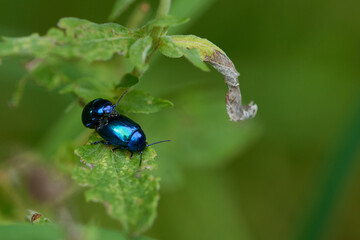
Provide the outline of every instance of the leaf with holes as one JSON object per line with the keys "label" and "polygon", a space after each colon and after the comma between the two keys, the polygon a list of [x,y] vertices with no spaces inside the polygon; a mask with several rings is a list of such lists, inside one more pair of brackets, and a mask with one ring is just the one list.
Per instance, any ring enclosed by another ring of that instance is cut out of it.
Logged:
{"label": "leaf with holes", "polygon": [[101,202],[105,206],[109,215],[120,222],[127,233],[138,234],[149,228],[154,220],[156,215],[156,209],[159,198],[159,183],[160,179],[154,175],[154,170],[158,167],[155,160],[156,152],[150,147],[146,148],[143,155],[143,164],[139,169],[139,154],[135,153],[130,160],[130,153],[126,150],[111,150],[111,146],[100,143],[92,145],[90,143],[102,140],[97,134],[93,134],[88,144],[76,149],[75,152],[80,158],[81,166],[74,169],[73,178],[81,185],[88,188],[85,194],[87,201]]}
{"label": "leaf with holes", "polygon": [[118,24],[113,23],[97,24],[89,21],[76,18],[62,18],[58,23],[58,28],[51,28],[45,36],[40,36],[37,34],[33,34],[27,37],[11,38],[4,38],[0,45],[0,56],[21,55],[28,55],[33,57],[44,58],[52,56],[64,57],[68,59],[73,58],[80,58],[87,61],[108,60],[115,54],[125,55],[128,51],[128,47],[139,38],[136,33]]}

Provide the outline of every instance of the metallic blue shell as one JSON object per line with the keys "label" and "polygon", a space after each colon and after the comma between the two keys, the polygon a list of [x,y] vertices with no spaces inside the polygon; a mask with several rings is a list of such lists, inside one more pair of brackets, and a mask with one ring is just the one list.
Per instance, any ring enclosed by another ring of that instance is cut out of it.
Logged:
{"label": "metallic blue shell", "polygon": [[104,126],[96,130],[102,138],[114,145],[119,147],[123,147],[133,152],[141,151],[145,149],[146,145],[146,137],[140,126],[136,123],[130,119],[122,115],[118,115],[107,118],[107,122]]}
{"label": "metallic blue shell", "polygon": [[89,128],[96,128],[99,123],[99,122],[105,115],[110,113],[113,111],[113,107],[112,103],[108,100],[107,100],[99,98],[88,103],[84,108],[82,112],[82,121],[84,125],[85,126]]}

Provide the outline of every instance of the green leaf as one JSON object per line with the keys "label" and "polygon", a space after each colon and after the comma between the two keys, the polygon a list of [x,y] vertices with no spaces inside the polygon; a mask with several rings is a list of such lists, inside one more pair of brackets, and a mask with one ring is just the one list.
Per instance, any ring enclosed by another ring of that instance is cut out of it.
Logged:
{"label": "green leaf", "polygon": [[193,36],[165,36],[160,39],[159,48],[160,52],[166,56],[175,58],[183,56],[189,60],[193,65],[199,68],[204,71],[209,71],[209,69],[204,62],[206,60],[206,56],[203,51],[207,52],[211,51],[205,46],[205,50],[201,42],[191,41]]}
{"label": "green leaf", "polygon": [[98,24],[85,20],[74,18],[64,18],[59,21],[58,26],[60,29],[54,28],[50,29],[48,33],[44,36],[40,36],[37,34],[33,34],[27,37],[13,38],[4,38],[4,41],[0,42],[0,56],[21,55],[29,55],[34,57],[43,58],[54,56],[69,58],[81,58],[87,61],[104,60],[108,60],[116,53],[122,55],[126,55],[129,46],[137,39],[136,34],[124,27],[114,23]]}
{"label": "green leaf", "polygon": [[73,239],[74,236],[79,237],[80,235],[80,239],[99,240],[114,240],[112,239],[123,240],[131,239],[138,240],[153,240],[146,237],[128,238],[122,233],[118,231],[110,230],[106,229],[102,229],[95,226],[84,226],[76,225],[62,226],[57,224],[35,225],[30,224],[18,223],[19,224],[0,225],[0,231],[2,239],[11,240],[17,240],[21,239],[25,240],[50,240],[69,239]]}
{"label": "green leaf", "polygon": [[34,60],[28,63],[27,66],[27,70],[29,71],[30,75],[35,81],[37,84],[51,90],[58,87],[64,82],[66,77],[62,72],[60,68],[60,62],[55,60],[56,59],[49,59],[46,61],[39,59],[34,59]]}
{"label": "green leaf", "polygon": [[28,69],[31,77],[34,78],[37,83],[48,88],[48,89],[59,88],[61,93],[73,93],[78,97],[85,102],[87,102],[100,97],[110,99],[116,98],[117,94],[115,87],[120,81],[117,70],[112,65],[99,62],[91,63],[76,61],[62,61],[58,59],[50,58],[42,61]]}
{"label": "green leaf", "polygon": [[204,71],[209,71],[209,69],[206,65],[202,60],[200,55],[200,51],[196,48],[188,49],[184,48],[180,48],[180,49],[184,56],[188,60],[195,66],[199,68]]}
{"label": "green leaf", "polygon": [[119,17],[135,0],[116,0],[113,8],[111,13],[109,17],[109,20],[112,21]]}
{"label": "green leaf", "polygon": [[178,58],[183,56],[183,54],[175,44],[172,40],[172,38],[168,36],[164,36],[160,38],[158,49],[162,54],[168,57],[174,58]]}
{"label": "green leaf", "polygon": [[177,17],[175,16],[167,15],[156,19],[155,19],[151,21],[146,24],[147,27],[170,27],[179,25],[187,23],[190,19],[191,18],[183,17]]}
{"label": "green leaf", "polygon": [[138,39],[133,45],[131,45],[129,52],[129,56],[131,61],[139,71],[145,71],[148,67],[148,63],[147,65],[146,60],[148,53],[152,46],[152,39],[150,36],[146,36],[146,37]]}
{"label": "green leaf", "polygon": [[27,37],[11,38],[7,37],[3,37],[3,41],[0,44],[0,56],[21,55],[31,55],[39,57],[45,57],[49,53],[49,49],[53,48],[55,46],[48,37],[40,37],[36,32]]}
{"label": "green leaf", "polygon": [[135,90],[128,93],[127,93],[126,97],[126,101],[121,101],[118,106],[121,110],[125,112],[136,113],[152,113],[157,112],[164,108],[172,107],[173,105],[170,101],[158,98],[155,98],[151,96],[147,93],[142,91]]}
{"label": "green leaf", "polygon": [[122,79],[120,83],[115,87],[129,88],[135,85],[139,82],[139,78],[129,73],[127,74],[125,74]]}
{"label": "green leaf", "polygon": [[74,83],[69,84],[65,86],[65,87],[61,89],[60,93],[64,94],[65,93],[74,93],[83,100],[85,101],[83,102],[88,102],[92,100],[101,96],[106,99],[111,99],[114,97],[114,93],[111,88],[109,88],[111,84],[101,84],[101,82],[93,81],[93,79],[91,78],[83,78],[79,79],[76,79],[78,80]]}
{"label": "green leaf", "polygon": [[152,224],[156,215],[156,209],[159,198],[159,178],[155,176],[153,172],[158,165],[154,159],[156,155],[155,151],[149,147],[146,148],[143,155],[143,164],[139,169],[139,154],[135,153],[131,160],[129,151],[123,150],[118,150],[112,151],[110,147],[104,144],[91,145],[90,143],[102,140],[98,134],[94,134],[89,140],[89,143],[76,149],[75,152],[80,158],[82,166],[74,169],[73,178],[81,185],[89,188],[85,194],[87,201],[100,202],[104,204],[109,215],[120,222],[127,233],[138,234],[149,228]]}
{"label": "green leaf", "polygon": [[[42,83],[41,80],[61,79],[61,84],[60,93],[73,93],[81,99],[85,104],[96,98],[104,98],[116,102],[124,90],[124,88],[128,88],[138,83],[139,79],[131,74],[126,74],[122,77],[121,81],[115,68],[108,64],[96,63],[89,64],[75,61],[71,62],[61,62],[57,60],[53,60],[49,59],[33,69],[30,73],[36,80],[46,86],[46,82]],[[170,101],[151,97],[150,95],[140,91],[132,91],[126,94],[126,101],[121,101],[119,105],[124,112],[143,113],[151,113],[156,112],[164,108],[174,106]],[[48,84],[52,85],[51,80]]]}

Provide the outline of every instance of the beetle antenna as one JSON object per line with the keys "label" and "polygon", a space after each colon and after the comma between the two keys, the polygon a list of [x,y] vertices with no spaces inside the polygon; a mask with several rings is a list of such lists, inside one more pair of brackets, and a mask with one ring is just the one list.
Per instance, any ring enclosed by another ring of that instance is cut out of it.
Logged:
{"label": "beetle antenna", "polygon": [[154,145],[159,143],[168,142],[172,140],[164,140],[162,141],[161,141],[153,143],[146,145],[148,147],[152,145]]}
{"label": "beetle antenna", "polygon": [[[162,141],[157,142],[150,144],[146,145],[146,147],[148,147],[152,145],[154,145],[159,143],[168,142],[172,140],[164,140]],[[142,161],[143,150],[142,152],[141,150],[140,156],[140,160],[139,167],[141,167]]]}
{"label": "beetle antenna", "polygon": [[114,110],[118,104],[123,97],[128,91],[127,89],[121,96],[117,102],[114,106]]}

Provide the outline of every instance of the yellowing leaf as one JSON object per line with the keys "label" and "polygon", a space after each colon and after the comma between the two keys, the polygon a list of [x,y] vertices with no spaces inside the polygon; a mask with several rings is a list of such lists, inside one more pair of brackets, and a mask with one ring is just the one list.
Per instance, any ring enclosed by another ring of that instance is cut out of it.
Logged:
{"label": "yellowing leaf", "polygon": [[187,59],[195,66],[199,68],[204,71],[209,71],[209,69],[203,61],[201,52],[197,47],[184,45],[177,45],[177,43],[173,41],[174,40],[170,37],[166,36],[160,38],[159,49],[165,56],[177,58],[183,56]]}
{"label": "yellowing leaf", "polygon": [[173,35],[171,37],[176,46],[183,48],[190,49],[194,48],[199,49],[201,58],[204,61],[209,57],[214,54],[215,51],[218,51],[224,54],[225,54],[221,49],[214,44],[209,41],[209,40],[205,39],[192,35]]}

